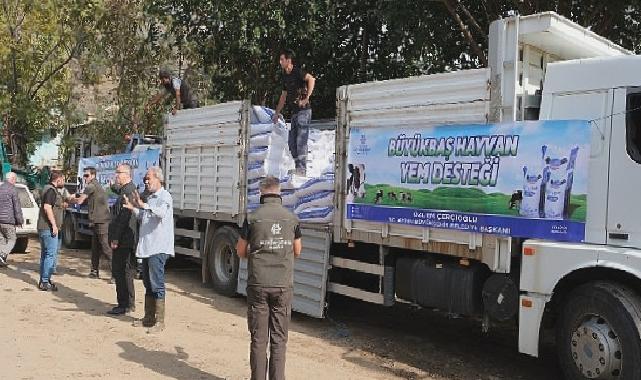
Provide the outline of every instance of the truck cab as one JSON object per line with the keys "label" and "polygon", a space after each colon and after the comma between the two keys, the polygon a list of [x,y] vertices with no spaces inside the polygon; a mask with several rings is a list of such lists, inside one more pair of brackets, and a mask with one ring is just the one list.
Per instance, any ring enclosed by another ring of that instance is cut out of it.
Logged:
{"label": "truck cab", "polygon": [[[589,163],[588,204],[585,244],[567,244],[530,240],[523,243],[523,257],[521,274],[520,351],[534,355],[538,353],[539,327],[545,314],[552,316],[556,326],[559,357],[569,378],[616,378],[620,375],[641,374],[641,365],[638,359],[641,331],[641,234],[641,203],[634,200],[635,191],[641,183],[640,131],[641,127],[641,75],[637,72],[641,61],[640,56],[620,56],[566,61],[548,64],[542,95],[540,115],[541,120],[575,119],[590,120],[592,139]],[[631,359],[621,361],[622,354]]]}

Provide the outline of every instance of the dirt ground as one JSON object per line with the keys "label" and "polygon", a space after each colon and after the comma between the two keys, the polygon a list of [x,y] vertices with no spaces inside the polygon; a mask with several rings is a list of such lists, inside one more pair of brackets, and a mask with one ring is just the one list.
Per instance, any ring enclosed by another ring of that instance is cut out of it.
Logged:
{"label": "dirt ground", "polygon": [[[63,250],[59,258],[57,282],[60,290],[54,293],[37,290],[39,251],[38,242],[31,242],[30,253],[10,255],[10,268],[0,269],[0,379],[181,379],[249,379],[248,347],[249,337],[246,326],[244,298],[224,298],[200,283],[199,265],[183,259],[174,260],[168,265],[167,329],[159,335],[148,335],[144,329],[131,326],[133,317],[111,317],[106,314],[115,300],[115,287],[106,279],[87,279],[89,254],[87,250]],[[529,357],[517,353],[515,331],[500,330],[499,334],[483,336],[476,321],[446,318],[441,314],[400,305],[392,308],[384,308],[339,297],[331,297],[329,317],[322,321],[295,314],[290,329],[287,364],[287,379],[456,379],[511,380],[560,379],[552,354],[544,353],[542,360]],[[137,318],[143,313],[143,285],[137,280]]]}

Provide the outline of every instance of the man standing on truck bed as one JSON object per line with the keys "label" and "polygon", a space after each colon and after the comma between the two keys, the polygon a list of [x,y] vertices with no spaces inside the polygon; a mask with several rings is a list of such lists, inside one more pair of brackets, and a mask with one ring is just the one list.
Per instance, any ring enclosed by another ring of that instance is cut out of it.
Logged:
{"label": "man standing on truck bed", "polygon": [[6,180],[0,186],[0,268],[7,265],[8,256],[13,249],[16,242],[16,226],[21,226],[24,222],[21,206],[15,186],[17,179],[16,173],[10,172],[6,174]]}
{"label": "man standing on truck bed", "polygon": [[111,220],[108,202],[108,195],[96,178],[96,169],[92,167],[86,167],[83,172],[83,177],[86,184],[82,194],[77,194],[75,203],[82,204],[87,201],[89,222],[93,229],[91,266],[92,268],[89,276],[93,278],[99,278],[99,271],[100,257],[105,256],[110,259],[112,254],[108,239],[108,233],[110,218]]}
{"label": "man standing on truck bed", "polygon": [[117,306],[107,313],[114,315],[120,315],[135,311],[135,301],[134,278],[136,270],[136,264],[135,250],[137,242],[137,220],[131,209],[123,207],[126,198],[133,199],[137,190],[136,186],[132,181],[132,167],[127,164],[121,164],[116,169],[114,191],[119,196],[112,210],[112,218],[109,228],[109,240],[112,251],[112,273],[116,284]]}
{"label": "man standing on truck bed", "polygon": [[191,88],[186,80],[173,76],[171,72],[167,69],[161,69],[159,72],[159,79],[164,90],[153,97],[148,106],[156,105],[169,94],[175,101],[175,105],[172,109],[172,114],[175,115],[178,110],[185,109],[198,108],[198,103],[192,92]]}
{"label": "man standing on truck bed", "polygon": [[282,77],[283,87],[275,113],[272,121],[276,124],[285,105],[291,111],[291,127],[288,140],[289,144],[289,148],[296,165],[296,174],[303,176],[306,174],[307,149],[308,139],[308,126],[311,120],[312,112],[309,99],[312,96],[315,84],[315,78],[298,66],[294,66],[294,52],[288,49],[286,49],[280,52],[279,61],[280,65],[283,71]]}
{"label": "man standing on truck bed", "polygon": [[[269,367],[269,380],[285,380],[286,349],[293,293],[293,278],[294,258],[300,256],[302,247],[299,223],[297,217],[283,207],[280,192],[280,181],[273,177],[267,177],[260,182],[261,206],[246,217],[237,246],[237,253],[240,258],[248,258],[247,298],[248,302],[248,326],[251,336],[250,361],[252,380],[266,380]],[[267,343],[271,341],[269,363],[267,357]]]}

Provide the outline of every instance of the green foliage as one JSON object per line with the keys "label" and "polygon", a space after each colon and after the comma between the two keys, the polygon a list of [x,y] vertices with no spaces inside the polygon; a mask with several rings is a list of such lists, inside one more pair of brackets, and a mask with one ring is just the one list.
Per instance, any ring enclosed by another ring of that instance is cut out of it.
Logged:
{"label": "green foliage", "polygon": [[[278,52],[285,46],[297,52],[299,63],[318,78],[313,100],[314,118],[333,118],[335,114],[335,90],[341,85],[376,80],[382,80],[459,69],[480,67],[482,61],[462,35],[460,27],[444,4],[449,3],[471,31],[482,52],[487,50],[487,33],[490,22],[512,10],[525,14],[554,10],[630,49],[640,50],[639,23],[641,8],[636,1],[526,1],[506,0],[498,1],[444,0],[438,1],[382,0],[363,1],[345,0],[314,0],[305,2],[265,0],[203,2],[188,0],[153,0],[148,11],[163,17],[169,29],[175,34],[180,45],[191,49],[193,62],[203,69],[209,79],[208,96],[217,101],[251,98],[254,103],[274,106],[282,88],[279,81]],[[474,22],[463,11],[468,10]]]}
{"label": "green foliage", "polygon": [[30,142],[38,141],[44,129],[59,128],[69,105],[71,85],[71,73],[68,69],[72,61],[78,57],[95,25],[95,15],[101,13],[101,2],[97,0],[80,0],[76,1],[50,0],[31,1],[27,0],[0,0],[0,90],[0,110],[6,122],[7,134],[20,136],[27,145],[19,144],[20,151],[15,153],[17,158],[24,159],[33,146]]}
{"label": "green foliage", "polygon": [[142,0],[126,1],[109,1],[104,14],[96,20],[96,29],[80,60],[81,80],[103,91],[96,91],[91,101],[95,106],[95,120],[83,128],[83,133],[112,153],[122,147],[125,135],[133,133],[154,134],[162,134],[162,109],[145,110],[145,105],[158,90],[157,75],[159,66],[172,56],[172,38],[163,31],[162,20],[151,16],[146,9],[148,2]]}
{"label": "green foliage", "polygon": [[[159,66],[168,65],[190,82],[202,103],[244,99],[274,107],[282,88],[278,63],[278,52],[286,46],[298,54],[298,63],[318,79],[313,100],[314,118],[335,118],[335,90],[342,85],[482,66],[487,48],[487,33],[490,23],[511,9],[523,14],[547,11],[555,11],[631,50],[641,51],[641,6],[638,1],[556,0],[442,0],[422,1],[400,0],[320,0],[298,1],[284,0],[206,1],[184,0],[0,0],[0,109],[12,134],[21,133],[27,142],[38,141],[44,129],[63,127],[85,121],[90,113],[98,120],[85,131],[106,145],[118,145],[125,133],[136,132],[155,133],[161,130],[161,109],[148,114],[143,111],[145,103],[156,90],[156,74]],[[80,84],[90,85],[89,93],[77,91]],[[461,22],[469,33],[468,37],[462,34]]]}

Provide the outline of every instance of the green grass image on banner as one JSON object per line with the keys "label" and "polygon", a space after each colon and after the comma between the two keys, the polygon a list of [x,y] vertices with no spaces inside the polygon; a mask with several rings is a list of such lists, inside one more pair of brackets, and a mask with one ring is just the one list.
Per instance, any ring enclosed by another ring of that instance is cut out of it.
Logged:
{"label": "green grass image on banner", "polygon": [[[383,198],[377,205],[386,206],[407,207],[421,209],[447,210],[483,214],[519,216],[518,209],[509,209],[509,201],[512,194],[494,193],[486,193],[479,189],[471,188],[440,187],[433,190],[424,189],[414,190],[392,186],[385,184],[373,185],[365,184],[365,198],[358,198],[353,201],[357,203],[375,205],[376,191],[383,190]],[[586,194],[572,195],[570,199],[570,220],[585,221],[586,215]],[[400,192],[411,194],[412,203],[402,201]],[[395,193],[398,199],[392,199],[387,193]]]}

